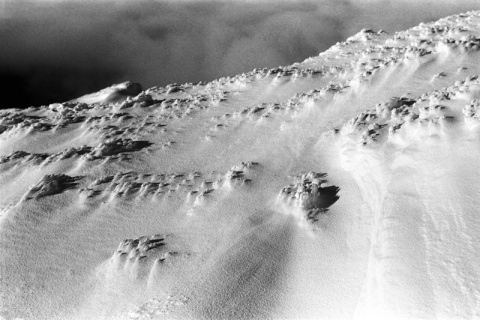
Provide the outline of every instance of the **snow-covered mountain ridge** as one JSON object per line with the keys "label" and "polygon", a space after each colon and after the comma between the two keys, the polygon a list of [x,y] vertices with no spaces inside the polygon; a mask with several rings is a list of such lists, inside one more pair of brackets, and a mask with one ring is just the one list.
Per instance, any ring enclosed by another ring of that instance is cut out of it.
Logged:
{"label": "snow-covered mountain ridge", "polygon": [[366,29],[315,57],[285,67],[262,69],[205,83],[173,85],[143,89],[138,83],[123,83],[71,101],[42,107],[0,110],[0,316],[9,319],[82,319],[373,318],[474,318],[480,316],[480,269],[477,258],[480,251],[479,184],[480,94],[480,12],[474,10],[393,34]]}

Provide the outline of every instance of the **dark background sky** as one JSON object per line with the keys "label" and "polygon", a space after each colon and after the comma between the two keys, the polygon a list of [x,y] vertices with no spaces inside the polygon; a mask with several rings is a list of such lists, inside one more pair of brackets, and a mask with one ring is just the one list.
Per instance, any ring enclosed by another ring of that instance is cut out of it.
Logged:
{"label": "dark background sky", "polygon": [[216,1],[179,2],[150,0],[118,1],[0,0],[0,108],[21,107],[65,101],[126,80],[139,82],[146,88],[156,85],[163,86],[167,84],[204,81],[248,71],[256,67],[271,67],[291,64],[315,55],[366,27],[394,32],[452,14],[480,8],[480,1],[413,1],[322,0],[318,1]]}

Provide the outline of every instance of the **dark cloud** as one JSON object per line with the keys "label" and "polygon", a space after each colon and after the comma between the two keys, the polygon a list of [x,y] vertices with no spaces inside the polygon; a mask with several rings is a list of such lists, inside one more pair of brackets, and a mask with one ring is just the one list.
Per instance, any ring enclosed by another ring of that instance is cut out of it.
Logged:
{"label": "dark cloud", "polygon": [[332,0],[293,2],[176,2],[165,2],[150,0],[124,2],[114,1],[55,1],[45,2],[29,0],[20,1],[0,0],[0,107],[22,107],[68,100],[122,81],[138,81],[146,87],[171,83],[204,81],[248,71],[256,67],[272,67],[301,61],[322,51],[365,27],[381,28],[391,31],[403,29],[453,13],[467,10],[475,6],[458,2],[444,7],[428,2],[428,7],[411,4],[404,6],[383,2],[379,4],[368,2],[353,4],[349,1]]}

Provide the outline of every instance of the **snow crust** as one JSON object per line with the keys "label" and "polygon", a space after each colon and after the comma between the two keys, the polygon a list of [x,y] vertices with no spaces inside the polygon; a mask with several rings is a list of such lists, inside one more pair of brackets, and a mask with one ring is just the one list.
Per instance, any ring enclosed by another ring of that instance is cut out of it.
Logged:
{"label": "snow crust", "polygon": [[177,84],[143,90],[139,84],[122,83],[68,102],[44,106],[0,111],[0,319],[234,319],[253,318],[312,319],[369,319],[480,318],[480,187],[480,12],[474,10],[393,34],[366,29],[313,58],[285,67],[262,69],[209,82]]}

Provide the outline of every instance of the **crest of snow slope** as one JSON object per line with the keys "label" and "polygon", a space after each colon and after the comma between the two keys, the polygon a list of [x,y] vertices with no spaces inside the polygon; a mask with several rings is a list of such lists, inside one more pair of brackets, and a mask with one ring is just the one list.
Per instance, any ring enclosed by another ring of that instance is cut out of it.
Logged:
{"label": "crest of snow slope", "polygon": [[207,83],[174,85],[144,89],[127,82],[69,102],[25,109],[0,110],[0,316],[6,319],[166,319],[174,318],[215,319],[261,318],[472,318],[480,316],[480,267],[477,260],[480,252],[479,184],[480,130],[480,12],[468,12],[390,35],[366,29],[318,56],[286,67],[263,69]]}

